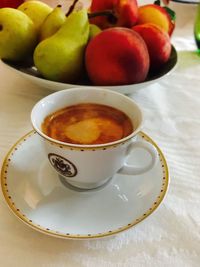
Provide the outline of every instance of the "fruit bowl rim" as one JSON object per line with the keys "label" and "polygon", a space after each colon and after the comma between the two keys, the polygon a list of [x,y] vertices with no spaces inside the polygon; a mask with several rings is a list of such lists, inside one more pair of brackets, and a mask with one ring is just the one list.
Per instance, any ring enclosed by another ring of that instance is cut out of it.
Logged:
{"label": "fruit bowl rim", "polygon": [[160,68],[159,72],[149,77],[144,81],[139,83],[120,85],[104,86],[100,86],[88,84],[84,84],[76,83],[77,84],[59,82],[46,79],[40,75],[36,68],[33,66],[29,66],[29,67],[19,64],[15,64],[8,62],[4,60],[1,60],[4,65],[13,70],[17,72],[30,80],[34,83],[36,83],[41,86],[44,87],[51,89],[54,91],[56,91],[69,88],[78,87],[90,87],[91,89],[95,87],[98,88],[104,88],[117,91],[118,92],[125,94],[129,94],[134,93],[135,90],[143,88],[155,82],[156,82],[167,75],[171,74],[171,73],[175,68],[177,64],[178,60],[178,54],[173,44],[172,47],[171,54],[169,59],[162,68]]}

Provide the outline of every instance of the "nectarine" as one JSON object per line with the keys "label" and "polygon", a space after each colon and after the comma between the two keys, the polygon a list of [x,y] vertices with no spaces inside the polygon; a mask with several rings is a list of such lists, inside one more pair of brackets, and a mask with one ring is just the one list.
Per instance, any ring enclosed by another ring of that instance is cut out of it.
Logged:
{"label": "nectarine", "polygon": [[0,8],[8,7],[12,8],[16,8],[24,2],[24,0],[1,0],[0,3]]}
{"label": "nectarine", "polygon": [[149,69],[149,56],[146,44],[142,38],[139,34],[130,29],[119,27],[114,27],[103,31],[93,38],[89,43],[86,49],[85,57],[86,69],[89,77],[91,81],[94,85],[119,85],[136,83],[144,81],[146,79]]}
{"label": "nectarine", "polygon": [[159,26],[163,29],[170,35],[171,35],[174,29],[174,24],[171,19],[164,7],[156,5],[157,4],[148,4],[146,5],[140,6],[138,9],[138,19],[137,24],[152,23],[153,23]]}
{"label": "nectarine", "polygon": [[150,69],[152,70],[156,70],[162,65],[167,62],[170,56],[171,50],[171,45],[169,36],[163,29],[156,25],[152,23],[147,23],[145,24],[137,25],[132,28],[135,31],[139,33],[144,40],[147,46],[150,58]]}
{"label": "nectarine", "polygon": [[90,22],[97,25],[98,26],[102,29],[107,29],[105,28],[120,26],[127,27],[131,27],[136,24],[136,22],[138,18],[138,9],[137,0],[92,0],[90,8],[90,12],[93,13],[101,11],[109,11],[113,14],[113,18],[112,16],[106,16],[104,15],[95,17],[90,19]]}

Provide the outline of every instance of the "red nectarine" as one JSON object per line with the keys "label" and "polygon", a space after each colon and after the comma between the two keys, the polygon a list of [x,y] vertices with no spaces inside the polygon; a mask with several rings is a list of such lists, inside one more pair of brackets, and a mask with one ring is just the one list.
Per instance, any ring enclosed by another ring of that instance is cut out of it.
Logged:
{"label": "red nectarine", "polygon": [[0,8],[8,7],[12,8],[16,8],[24,2],[23,0],[1,0],[0,3]]}
{"label": "red nectarine", "polygon": [[171,45],[169,36],[163,29],[156,25],[152,23],[147,23],[145,24],[137,25],[132,28],[135,31],[139,33],[144,40],[147,46],[150,58],[150,69],[152,70],[156,70],[162,65],[166,62],[167,62],[170,56],[171,50]]}
{"label": "red nectarine", "polygon": [[131,27],[136,24],[136,22],[138,18],[138,8],[137,1],[135,0],[92,0],[90,8],[90,12],[93,13],[101,11],[109,11],[114,15],[109,17],[104,15],[95,17],[90,19],[90,22],[97,25],[98,26],[102,29],[104,29],[115,26]]}
{"label": "red nectarine", "polygon": [[142,38],[139,34],[130,29],[119,27],[107,29],[100,33],[90,41],[86,49],[85,58],[86,68],[88,75],[90,79],[94,85],[119,85],[136,83],[144,81],[146,79],[149,69],[149,56],[146,44]]}

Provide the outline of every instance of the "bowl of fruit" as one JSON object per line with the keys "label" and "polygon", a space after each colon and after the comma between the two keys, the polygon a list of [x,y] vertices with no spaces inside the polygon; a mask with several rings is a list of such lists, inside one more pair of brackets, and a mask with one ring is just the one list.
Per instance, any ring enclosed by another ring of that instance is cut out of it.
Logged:
{"label": "bowl of fruit", "polygon": [[92,0],[89,8],[82,5],[76,0],[69,6],[68,10],[64,10],[61,5],[53,7],[39,1],[31,0],[21,4],[16,8],[5,7],[0,9],[0,57],[4,65],[40,86],[56,90],[60,90],[79,86],[96,87],[103,87],[126,94],[132,93],[136,90],[147,86],[170,74],[177,64],[177,51],[171,43],[171,36],[175,27],[173,11],[166,7],[161,6],[159,0],[155,3],[138,6],[137,0],[113,1]]}

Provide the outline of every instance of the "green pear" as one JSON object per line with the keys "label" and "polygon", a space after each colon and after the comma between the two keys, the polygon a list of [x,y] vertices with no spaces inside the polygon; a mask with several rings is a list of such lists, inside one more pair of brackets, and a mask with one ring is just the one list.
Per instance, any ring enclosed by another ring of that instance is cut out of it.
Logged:
{"label": "green pear", "polygon": [[86,9],[83,9],[79,11],[73,11],[66,19],[66,20],[59,30],[52,36],[44,40],[38,44],[34,52],[34,62],[36,67],[43,76],[48,79],[56,81],[73,82],[78,81],[83,71],[84,67],[84,58],[85,48],[87,44],[89,36],[89,23]]}
{"label": "green pear", "polygon": [[18,7],[18,9],[30,17],[34,23],[35,26],[37,31],[39,31],[42,24],[47,16],[52,12],[53,8],[52,8],[48,5],[40,1],[32,0],[25,2]]}
{"label": "green pear", "polygon": [[27,15],[20,11],[16,9],[10,8],[1,8],[0,11],[0,58],[11,61],[21,61],[26,60],[27,57],[32,54],[34,49],[36,45],[37,38],[37,34],[33,23],[31,19]]}
{"label": "green pear", "polygon": [[93,38],[102,31],[98,26],[94,24],[90,24],[90,28],[89,39],[90,40]]}
{"label": "green pear", "polygon": [[40,31],[40,35],[39,37],[40,41],[45,39],[51,36],[57,32],[63,24],[65,22],[66,18],[65,14],[62,9],[62,7],[63,6],[59,5],[58,6],[54,8],[52,12],[47,16],[42,25]]}

